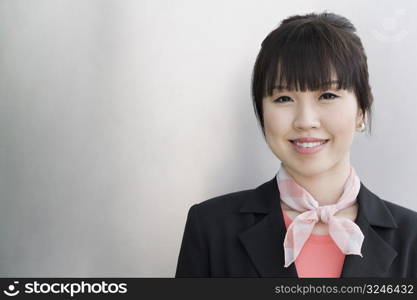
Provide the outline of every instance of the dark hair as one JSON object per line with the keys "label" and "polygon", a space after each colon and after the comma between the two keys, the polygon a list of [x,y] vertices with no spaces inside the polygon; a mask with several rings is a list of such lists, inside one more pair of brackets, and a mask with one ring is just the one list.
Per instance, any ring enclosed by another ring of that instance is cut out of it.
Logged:
{"label": "dark hair", "polygon": [[252,98],[255,112],[265,137],[262,102],[264,97],[271,96],[275,86],[285,86],[290,90],[315,90],[329,87],[333,74],[337,77],[338,83],[337,88],[353,90],[358,101],[358,105],[364,115],[367,111],[368,128],[371,133],[371,109],[373,98],[369,81],[367,62],[367,58],[360,39],[356,34],[356,30],[352,23],[346,18],[336,14],[324,12],[319,14],[313,13],[288,17],[264,39],[255,63],[252,76]]}

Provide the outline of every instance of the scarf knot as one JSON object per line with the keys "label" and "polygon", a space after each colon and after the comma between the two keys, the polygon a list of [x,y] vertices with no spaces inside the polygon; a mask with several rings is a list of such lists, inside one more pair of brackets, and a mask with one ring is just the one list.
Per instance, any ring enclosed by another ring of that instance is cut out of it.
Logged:
{"label": "scarf knot", "polygon": [[325,206],[321,206],[317,207],[316,211],[317,213],[318,219],[327,224],[329,223],[331,218],[336,212],[336,205],[327,205]]}
{"label": "scarf knot", "polygon": [[294,219],[287,229],[284,241],[285,262],[284,267],[288,267],[291,263],[295,261],[305,243],[313,231],[315,224],[321,220],[323,223],[328,224],[329,234],[335,243],[344,254],[352,254],[362,256],[361,249],[364,237],[359,227],[351,220],[347,218],[335,216],[338,211],[354,205],[360,188],[360,181],[353,167],[351,166],[349,176],[346,181],[343,188],[343,192],[336,204],[320,206],[319,204],[309,192],[302,187],[286,172],[282,164],[276,176],[281,200],[293,209],[300,212]]}

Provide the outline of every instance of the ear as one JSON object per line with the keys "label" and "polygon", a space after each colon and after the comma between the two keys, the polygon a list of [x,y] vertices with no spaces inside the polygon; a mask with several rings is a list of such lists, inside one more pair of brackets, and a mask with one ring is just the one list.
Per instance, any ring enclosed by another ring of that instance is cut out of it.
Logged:
{"label": "ear", "polygon": [[357,113],[356,121],[357,127],[358,125],[359,127],[362,122],[366,122],[366,113],[365,116],[363,112],[359,107]]}

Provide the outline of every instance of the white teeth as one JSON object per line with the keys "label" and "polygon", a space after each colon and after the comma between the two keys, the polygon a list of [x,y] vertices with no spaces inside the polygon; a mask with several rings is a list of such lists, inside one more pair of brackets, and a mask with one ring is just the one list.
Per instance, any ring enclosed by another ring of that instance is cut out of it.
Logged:
{"label": "white teeth", "polygon": [[325,143],[327,141],[322,141],[324,142],[315,142],[303,143],[295,142],[296,145],[307,148],[315,147]]}

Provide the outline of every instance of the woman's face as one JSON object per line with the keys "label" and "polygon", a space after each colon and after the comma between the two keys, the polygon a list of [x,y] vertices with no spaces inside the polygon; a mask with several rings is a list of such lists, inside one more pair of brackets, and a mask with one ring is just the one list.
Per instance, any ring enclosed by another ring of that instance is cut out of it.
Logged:
{"label": "woman's face", "polygon": [[[263,111],[265,135],[268,144],[273,152],[290,171],[306,177],[316,175],[331,170],[348,167],[350,163],[350,149],[356,129],[363,120],[361,111],[358,107],[356,96],[353,91],[343,90],[337,90],[334,84],[330,89],[313,91],[290,91],[283,89],[274,91],[272,95],[263,99]],[[316,147],[317,143],[307,143],[303,140],[293,141],[301,138],[315,138],[322,139],[323,144]]]}

